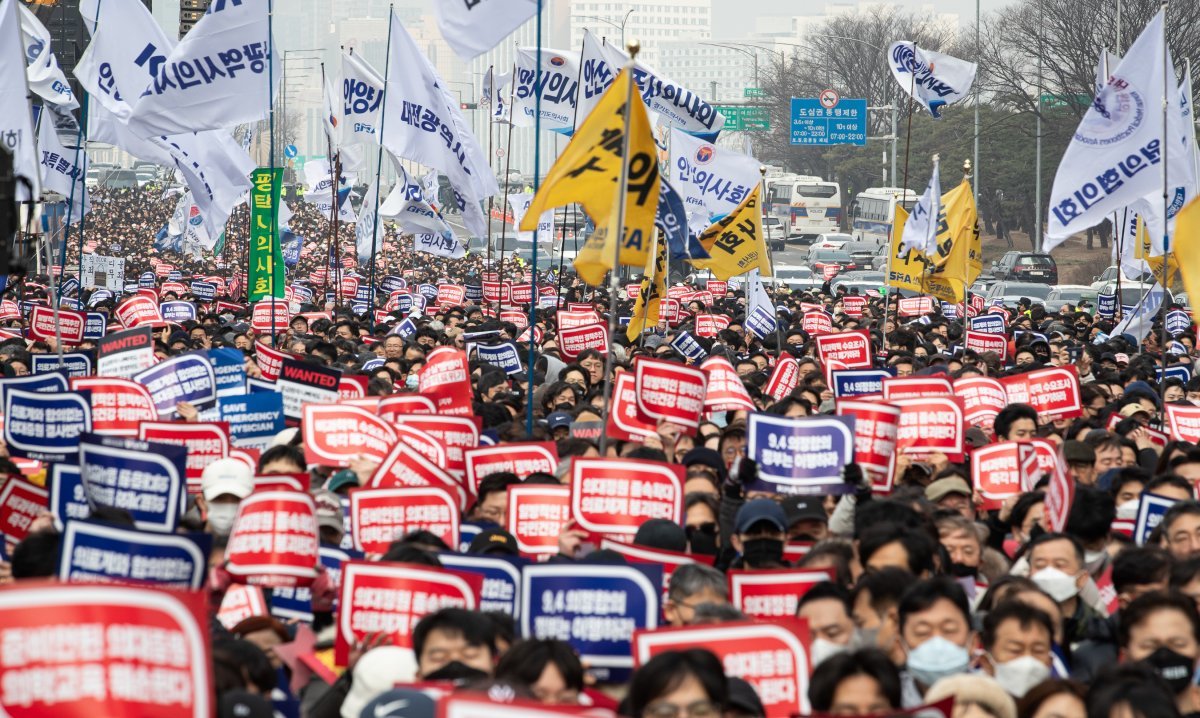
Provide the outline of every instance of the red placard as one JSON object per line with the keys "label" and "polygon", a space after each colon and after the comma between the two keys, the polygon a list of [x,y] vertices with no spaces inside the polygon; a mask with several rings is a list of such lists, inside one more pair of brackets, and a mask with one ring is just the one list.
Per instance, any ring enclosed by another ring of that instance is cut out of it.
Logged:
{"label": "red placard", "polygon": [[169,293],[173,293],[177,296],[181,297],[190,292],[189,287],[180,282],[165,282],[159,289],[159,297],[163,296]]}
{"label": "red placard", "polygon": [[900,408],[886,403],[856,399],[838,399],[836,403],[836,414],[842,416],[852,416],[855,420],[855,460],[871,483],[872,491],[879,494],[891,493],[894,481],[896,443],[901,412]]}
{"label": "red placard", "polygon": [[441,306],[460,306],[464,303],[466,295],[466,287],[461,285],[443,284],[438,286],[437,303]]}
{"label": "red placard", "polygon": [[660,300],[660,320],[666,322],[672,326],[679,323],[681,315],[681,305],[679,300],[673,298],[665,297]]}
{"label": "red placard", "polygon": [[1071,506],[1073,502],[1075,487],[1075,482],[1066,469],[1061,453],[1056,453],[1056,470],[1051,472],[1045,502],[1044,516],[1049,530],[1057,533],[1065,530]]}
{"label": "red placard", "polygon": [[163,322],[157,302],[153,299],[144,295],[139,294],[122,301],[114,310],[114,314],[121,324],[128,328],[144,325],[161,325]]}
{"label": "red placard", "polygon": [[588,326],[601,323],[601,317],[597,312],[589,307],[583,310],[561,311],[557,313],[556,318],[560,331],[571,328]]}
{"label": "red placard", "polygon": [[802,330],[813,336],[828,334],[832,333],[832,319],[828,314],[822,311],[813,311],[804,314],[802,320]]}
{"label": "red placard", "polygon": [[949,379],[943,376],[907,376],[905,377],[890,377],[882,379],[882,398],[887,401],[898,399],[903,399],[929,397],[950,396],[954,394],[953,387]]}
{"label": "red placard", "polygon": [[201,476],[205,467],[214,461],[229,456],[231,445],[228,422],[213,422],[197,423],[145,421],[139,423],[137,436],[140,440],[187,447],[186,470],[187,488],[189,493],[199,493]]}
{"label": "red placard", "polygon": [[520,310],[501,310],[499,314],[499,321],[506,322],[514,324],[519,329],[525,329],[528,325],[528,314]]}
{"label": "red placard", "polygon": [[769,622],[732,622],[723,624],[634,631],[633,650],[636,665],[643,665],[659,653],[691,649],[700,646],[711,652],[721,661],[727,675],[740,678],[750,683],[761,698],[767,718],[789,718],[794,715],[806,715],[810,708],[808,697],[808,678],[813,669],[808,655],[809,631],[806,622],[789,617]]}
{"label": "red placard", "polygon": [[697,314],[695,320],[695,334],[700,337],[707,338],[712,338],[717,336],[720,331],[728,327],[730,323],[730,317],[725,315],[709,314]]}
{"label": "red placard", "polygon": [[16,301],[9,299],[0,300],[0,321],[4,321],[17,320],[21,319],[21,313],[18,305]]}
{"label": "red placard", "polygon": [[[510,300],[515,305],[527,305],[532,302],[533,292],[533,288],[531,284],[511,285],[510,292]],[[440,291],[439,293],[439,301],[440,299]]]}
{"label": "red placard", "polygon": [[663,420],[691,430],[698,428],[706,396],[706,374],[703,370],[669,361],[638,357],[634,362],[636,399],[638,410],[642,415],[654,421]]}
{"label": "red placard", "polygon": [[602,352],[606,352],[608,348],[608,330],[606,324],[599,323],[584,326],[563,328],[559,334],[559,348],[563,356],[572,362],[583,352],[588,349],[596,349]]}
{"label": "red placard", "polygon": [[753,411],[757,408],[750,397],[744,385],[731,364],[725,357],[713,356],[701,363],[700,368],[706,373],[707,379],[704,407],[705,412],[710,415],[717,412],[742,410]]}
{"label": "red placard", "polygon": [[850,317],[857,318],[862,316],[868,302],[867,296],[848,295],[841,298],[843,313]]}
{"label": "red placard", "polygon": [[1034,457],[1034,449],[1030,444],[1018,442],[1004,442],[978,448],[973,451],[971,457],[973,487],[979,492],[983,499],[979,506],[984,510],[999,509],[1006,499],[1021,493],[1026,482],[1023,478],[1023,469],[1024,459]]}
{"label": "red placard", "polygon": [[476,492],[480,481],[489,474],[500,472],[512,473],[523,479],[534,473],[553,473],[558,464],[558,455],[555,441],[508,443],[500,445],[480,447],[469,449],[464,452],[467,484]]}
{"label": "red placard", "polygon": [[641,287],[640,283],[633,283],[625,286],[626,292],[628,300],[636,300],[640,295],[640,291]]}
{"label": "red placard", "polygon": [[799,601],[813,586],[833,579],[834,570],[830,568],[814,569],[742,570],[729,570],[727,576],[731,604],[743,612],[747,617],[772,620],[795,616],[797,612]]}
{"label": "red placard", "polygon": [[158,413],[149,391],[144,385],[130,380],[112,377],[73,377],[69,379],[71,391],[90,391],[93,432],[118,436],[137,436],[140,422],[158,420]]}
{"label": "red placard", "polygon": [[346,376],[344,375],[340,377],[338,390],[339,396],[342,400],[358,399],[365,398],[369,381],[369,377],[363,376]]}
{"label": "red placard", "polygon": [[691,288],[685,285],[677,284],[668,288],[666,292],[666,298],[679,299],[687,295],[692,292]]}
{"label": "red placard", "polygon": [[576,458],[572,460],[571,503],[572,515],[582,529],[598,534],[633,536],[641,524],[650,519],[663,518],[680,524],[682,518],[684,469],[681,465],[636,459]]}
{"label": "red placard", "polygon": [[823,364],[831,360],[842,363],[847,369],[868,369],[873,366],[869,334],[866,330],[860,330],[816,337],[816,345],[819,359]]}
{"label": "red placard", "polygon": [[777,402],[790,395],[793,390],[798,386],[800,378],[797,360],[785,352],[777,362],[763,391]]}
{"label": "red placard", "polygon": [[305,459],[310,464],[348,467],[352,459],[363,456],[372,461],[382,461],[388,454],[396,439],[395,433],[387,422],[362,408],[337,404],[309,404],[302,406],[302,433],[304,440]]}
{"label": "red placard", "polygon": [[994,352],[1000,357],[1001,361],[1006,360],[1008,345],[1008,341],[1006,335],[981,332],[967,329],[964,344],[965,348],[979,353]]}
{"label": "red placard", "polygon": [[466,493],[453,475],[412,449],[404,441],[398,441],[386,458],[377,468],[367,485],[370,488],[436,487],[445,488],[457,497],[460,508],[465,511],[467,500]]}
{"label": "red placard", "polygon": [[0,490],[0,532],[10,547],[22,541],[28,534],[33,521],[44,511],[48,510],[49,500],[48,491],[24,479],[10,475]]}
{"label": "red placard", "polygon": [[1165,408],[1169,422],[1170,434],[1173,439],[1195,443],[1200,443],[1200,407],[1166,404]]}
{"label": "red placard", "polygon": [[418,390],[421,394],[430,398],[435,402],[437,413],[452,416],[470,415],[472,411],[472,394],[470,382],[470,372],[467,356],[464,351],[450,347],[441,347],[428,354],[425,365],[419,372]]}
{"label": "red placard", "polygon": [[1082,407],[1078,374],[1074,366],[1066,366],[1043,369],[1003,378],[999,381],[1005,386],[1008,403],[1027,403],[1036,410],[1042,422],[1079,417],[1082,413]]}
{"label": "red placard", "polygon": [[356,296],[359,285],[359,281],[358,277],[350,276],[343,276],[340,287],[342,297],[348,297],[352,298]]}
{"label": "red placard", "polygon": [[29,328],[29,336],[36,339],[51,341],[56,339],[56,326],[61,334],[63,345],[76,345],[82,342],[86,320],[86,315],[82,313],[60,308],[56,319],[54,309],[35,304],[31,312]]}
{"label": "red placard", "polygon": [[270,381],[276,381],[280,374],[284,360],[299,358],[295,355],[272,348],[261,342],[256,342],[254,346],[257,364],[262,374],[263,379]]}
{"label": "red placard", "polygon": [[387,422],[393,422],[397,415],[406,414],[432,414],[437,412],[437,408],[433,400],[427,397],[411,393],[396,393],[379,400],[377,414]]}
{"label": "red placard", "polygon": [[249,584],[280,587],[308,586],[316,577],[319,564],[319,538],[313,498],[305,492],[283,491],[252,493],[238,504],[238,513],[225,554],[226,568],[235,579]]}
{"label": "red placard", "polygon": [[710,279],[706,281],[705,288],[715,297],[725,297],[728,292],[728,281]]}
{"label": "red placard", "polygon": [[964,429],[962,401],[957,397],[924,397],[893,400],[889,402],[901,409],[900,423],[897,434],[897,447],[903,452],[916,455],[926,455],[936,452],[944,453],[951,461],[960,461],[964,452]]}
{"label": "red placard", "polygon": [[924,296],[922,297],[904,298],[898,299],[898,312],[900,317],[918,317],[933,313],[934,307],[934,301],[932,297]]}
{"label": "red placard", "polygon": [[311,480],[308,473],[301,474],[275,474],[254,476],[254,493],[259,493],[271,491],[290,491],[307,492]]}
{"label": "red placard", "polygon": [[412,630],[423,616],[441,609],[452,607],[475,610],[478,606],[483,580],[482,576],[438,568],[399,563],[353,560],[344,563],[342,569],[335,653],[335,662],[341,666],[346,666],[350,648],[368,635],[381,632],[387,635],[389,644],[405,648],[412,648]]}
{"label": "red placard", "polygon": [[442,444],[446,451],[447,462],[446,469],[459,476],[465,475],[465,450],[479,446],[480,424],[476,417],[429,415],[398,415],[394,422],[405,424],[421,430],[432,436]]}
{"label": "red placard", "polygon": [[606,429],[608,436],[615,439],[627,441],[640,441],[657,433],[655,422],[641,415],[638,409],[635,377],[627,371],[617,373],[614,385],[609,417]]}
{"label": "red placard", "polygon": [[21,582],[0,588],[0,639],[5,647],[4,660],[0,662],[0,681],[4,685],[2,714],[12,718],[104,716],[108,718],[209,718],[215,714],[208,642],[209,629],[204,592],[179,592],[139,586]]}
{"label": "red placard", "polygon": [[439,442],[429,434],[414,427],[404,424],[394,424],[392,429],[396,434],[398,441],[402,442],[436,466],[443,468],[446,464],[446,455],[445,450]]}
{"label": "red placard", "polygon": [[509,287],[507,284],[503,284],[497,281],[490,281],[484,280],[482,283],[482,295],[484,300],[488,302],[502,302],[506,303],[511,301],[507,291]]}
{"label": "red placard", "polygon": [[713,294],[705,290],[692,292],[679,297],[681,304],[686,306],[693,302],[699,302],[704,307],[710,307],[713,303]]}
{"label": "red placard", "polygon": [[954,393],[962,399],[964,412],[964,420],[970,426],[977,426],[990,436],[993,432],[994,418],[1008,403],[1004,386],[997,380],[989,377],[968,377],[955,380],[953,385]]}
{"label": "red placard", "polygon": [[544,485],[511,485],[507,490],[506,530],[515,537],[520,553],[528,555],[553,555],[558,553],[558,537],[564,527],[570,520],[571,513],[570,488],[566,486]]}
{"label": "red placard", "polygon": [[457,499],[446,489],[433,486],[391,488],[359,488],[350,490],[350,511],[354,548],[367,554],[384,554],[393,541],[412,531],[427,530],[445,541],[448,546],[457,547],[459,535],[459,509]]}
{"label": "red placard", "polygon": [[226,590],[216,614],[216,619],[229,631],[244,619],[256,616],[268,616],[269,612],[262,587],[240,584],[233,584]]}
{"label": "red placard", "polygon": [[251,326],[255,331],[272,334],[287,331],[290,320],[290,314],[288,302],[282,299],[268,297],[261,300],[252,306]]}

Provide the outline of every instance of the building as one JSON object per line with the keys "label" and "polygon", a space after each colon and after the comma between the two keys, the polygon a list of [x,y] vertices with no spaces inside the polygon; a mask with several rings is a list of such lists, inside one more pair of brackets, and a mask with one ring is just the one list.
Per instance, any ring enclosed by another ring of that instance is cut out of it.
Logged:
{"label": "building", "polygon": [[179,0],[179,29],[178,36],[181,38],[186,35],[205,13],[211,3],[211,0]]}
{"label": "building", "polygon": [[742,103],[746,98],[745,88],[759,87],[759,79],[770,71],[771,63],[778,54],[768,42],[744,38],[736,41],[671,41],[660,44],[657,69],[670,78],[715,103]]}
{"label": "building", "polygon": [[[46,28],[51,38],[51,47],[64,73],[77,97],[82,97],[83,91],[73,74],[74,67],[90,41],[90,36],[84,24],[79,8],[79,0],[59,0],[53,3],[47,4],[23,0],[27,6]],[[151,7],[151,0],[142,0],[147,7]]]}
{"label": "building", "polygon": [[559,0],[555,4],[567,8],[566,20],[569,48],[577,48],[581,45],[585,28],[598,37],[604,37],[623,46],[629,41],[637,39],[643,47],[639,59],[647,64],[660,69],[660,53],[665,45],[674,41],[688,39],[705,40],[712,37],[712,0],[655,0],[650,3],[630,0],[610,0],[577,2],[573,0]]}

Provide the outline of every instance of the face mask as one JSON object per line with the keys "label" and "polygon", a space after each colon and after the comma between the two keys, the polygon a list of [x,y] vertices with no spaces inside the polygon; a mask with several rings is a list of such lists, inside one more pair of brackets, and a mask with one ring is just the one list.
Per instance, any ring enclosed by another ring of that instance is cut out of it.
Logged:
{"label": "face mask", "polygon": [[718,552],[718,545],[714,534],[698,530],[696,527],[688,527],[686,531],[688,538],[690,550],[692,554],[715,556]]}
{"label": "face mask", "polygon": [[967,566],[963,564],[954,562],[949,562],[948,569],[952,575],[959,578],[972,578],[978,575],[978,567]]}
{"label": "face mask", "polygon": [[1116,519],[1132,520],[1136,519],[1139,501],[1135,500],[1127,501],[1121,504],[1116,507]]}
{"label": "face mask", "polygon": [[935,636],[914,649],[908,650],[907,668],[912,676],[923,685],[931,686],[942,678],[964,672],[969,667],[970,655],[966,649],[940,636]]}
{"label": "face mask", "polygon": [[850,646],[835,643],[822,638],[815,638],[812,642],[810,649],[810,654],[814,667],[818,666],[828,658],[848,651]]}
{"label": "face mask", "polygon": [[1168,685],[1174,694],[1178,694],[1184,691],[1190,683],[1193,673],[1194,660],[1167,647],[1160,647],[1143,660],[1159,674]]}
{"label": "face mask", "polygon": [[409,374],[406,378],[405,384],[407,389],[414,390],[418,388],[419,377],[414,374]]}
{"label": "face mask", "polygon": [[1079,588],[1076,584],[1076,578],[1056,568],[1050,567],[1041,570],[1031,576],[1036,585],[1048,594],[1057,602],[1061,603],[1070,599],[1078,594]]}
{"label": "face mask", "polygon": [[783,542],[775,539],[764,538],[746,540],[743,544],[743,557],[746,564],[755,567],[781,562],[783,554]]}
{"label": "face mask", "polygon": [[1050,667],[1032,656],[1025,655],[1009,661],[1000,663],[993,660],[994,678],[1006,692],[1018,699],[1023,698],[1030,689],[1050,677]]}
{"label": "face mask", "polygon": [[211,532],[217,535],[228,535],[231,531],[237,514],[238,508],[237,504],[222,503],[208,505],[207,516],[207,522]]}
{"label": "face mask", "polygon": [[1094,575],[1100,572],[1104,567],[1110,558],[1107,551],[1101,550],[1096,552],[1089,551],[1085,551],[1085,570]]}

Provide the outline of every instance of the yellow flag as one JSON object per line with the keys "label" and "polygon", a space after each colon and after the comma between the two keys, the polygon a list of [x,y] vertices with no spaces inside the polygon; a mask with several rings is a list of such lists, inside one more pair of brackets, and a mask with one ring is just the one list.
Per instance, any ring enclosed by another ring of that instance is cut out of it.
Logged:
{"label": "yellow flag", "polygon": [[761,185],[757,185],[735,210],[705,230],[698,239],[710,256],[709,260],[691,260],[692,265],[701,269],[710,269],[716,279],[724,281],[758,268],[763,276],[772,276],[768,248],[764,239],[761,212]]}
{"label": "yellow flag", "polygon": [[627,338],[632,344],[648,327],[657,325],[660,315],[660,302],[666,291],[667,241],[656,233],[654,241],[656,249],[653,255],[653,261],[647,264],[644,277],[640,286],[640,290],[627,331]]}
{"label": "yellow flag", "polygon": [[521,231],[535,231],[539,216],[547,210],[573,203],[579,203],[597,228],[589,238],[573,264],[581,276],[589,285],[599,285],[612,267],[615,251],[613,242],[620,233],[620,265],[643,267],[648,260],[659,195],[659,175],[656,150],[646,108],[635,90],[630,103],[628,169],[623,233],[616,231],[626,108],[632,82],[628,70],[623,70],[579,128],[535,195],[520,225]]}
{"label": "yellow flag", "polygon": [[[1164,256],[1152,254],[1153,246],[1147,227],[1140,214],[1136,222],[1136,233],[1135,258],[1145,261],[1156,280],[1165,287],[1170,287],[1180,275],[1180,267],[1177,253],[1171,253],[1166,256],[1167,275],[1164,280],[1163,272]],[[1178,238],[1178,229],[1175,234]]]}
{"label": "yellow flag", "polygon": [[890,245],[891,249],[889,257],[889,286],[898,289],[902,288],[918,292],[922,292],[922,279],[929,265],[924,255],[903,245],[901,239],[909,214],[901,205],[897,204],[895,208],[895,214]]}
{"label": "yellow flag", "polygon": [[[1178,266],[1177,270],[1181,276],[1189,298],[1200,297],[1200,200],[1193,199],[1176,215],[1174,241],[1171,249]],[[1200,302],[1192,301],[1193,317],[1200,317]]]}
{"label": "yellow flag", "polygon": [[891,286],[929,294],[945,302],[958,303],[964,300],[966,287],[976,280],[982,269],[982,248],[973,193],[970,185],[965,179],[961,184],[943,195],[938,220],[937,247],[934,253],[927,256],[903,247],[900,240],[908,214],[897,205],[892,239],[889,275]]}

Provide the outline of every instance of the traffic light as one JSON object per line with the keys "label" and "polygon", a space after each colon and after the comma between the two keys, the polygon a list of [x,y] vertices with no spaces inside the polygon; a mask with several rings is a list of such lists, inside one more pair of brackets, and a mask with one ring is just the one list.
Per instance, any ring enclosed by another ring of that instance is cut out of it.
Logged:
{"label": "traffic light", "polygon": [[476,110],[478,106],[477,103],[469,102],[460,102],[460,110]]}

